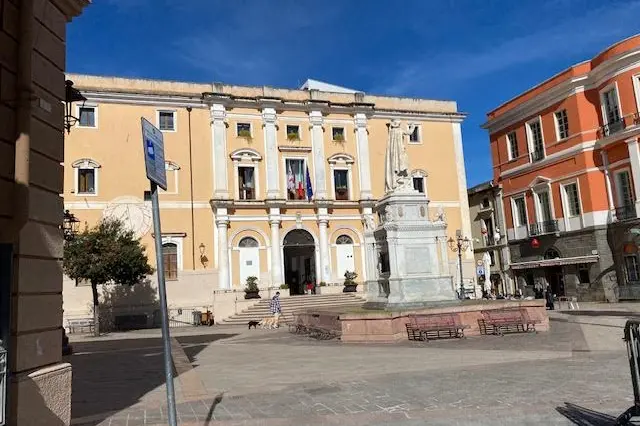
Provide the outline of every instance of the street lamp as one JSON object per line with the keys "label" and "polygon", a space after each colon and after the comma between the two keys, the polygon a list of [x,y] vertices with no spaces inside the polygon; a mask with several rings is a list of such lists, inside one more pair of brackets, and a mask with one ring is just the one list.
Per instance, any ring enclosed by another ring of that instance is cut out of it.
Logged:
{"label": "street lamp", "polygon": [[64,239],[68,241],[73,239],[78,232],[78,228],[80,220],[76,218],[74,214],[72,214],[69,210],[65,210],[63,217],[63,227],[62,225]]}
{"label": "street lamp", "polygon": [[73,88],[73,82],[69,80],[65,80],[65,106],[64,127],[67,131],[67,133],[70,133],[70,129],[78,122],[80,118],[74,116],[72,112],[73,104],[77,102],[82,102],[82,106],[84,106],[84,103],[87,99],[83,96],[79,90]]}
{"label": "street lamp", "polygon": [[449,237],[448,244],[451,250],[458,253],[459,266],[460,274],[460,287],[459,298],[464,300],[464,290],[462,262],[462,253],[467,250],[470,246],[470,240],[466,237],[463,238],[460,230],[456,230],[456,239]]}

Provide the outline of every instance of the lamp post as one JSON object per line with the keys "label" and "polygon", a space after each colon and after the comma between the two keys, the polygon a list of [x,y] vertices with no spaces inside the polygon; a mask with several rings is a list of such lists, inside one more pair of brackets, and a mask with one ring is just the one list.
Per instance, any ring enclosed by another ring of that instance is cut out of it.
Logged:
{"label": "lamp post", "polygon": [[74,214],[70,213],[70,210],[65,210],[63,216],[63,224],[62,226],[64,239],[68,241],[73,239],[78,232],[78,228],[80,220],[76,218]]}
{"label": "lamp post", "polygon": [[459,297],[461,300],[464,299],[464,290],[462,262],[462,253],[467,250],[470,246],[470,240],[466,237],[463,238],[460,230],[456,230],[456,239],[449,237],[448,244],[451,250],[458,253],[458,257],[460,274],[460,286]]}
{"label": "lamp post", "polygon": [[73,82],[69,80],[65,80],[65,106],[64,127],[67,131],[67,133],[70,133],[71,128],[79,121],[80,117],[75,117],[72,110],[73,106],[73,103],[82,102],[82,106],[84,106],[84,102],[88,99],[81,94],[81,92],[73,87]]}

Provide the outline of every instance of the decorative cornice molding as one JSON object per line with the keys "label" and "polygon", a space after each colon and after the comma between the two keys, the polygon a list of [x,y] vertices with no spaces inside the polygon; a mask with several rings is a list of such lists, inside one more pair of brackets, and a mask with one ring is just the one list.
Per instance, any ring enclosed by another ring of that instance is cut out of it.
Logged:
{"label": "decorative cornice molding", "polygon": [[[640,67],[640,48],[625,52],[602,63],[586,74],[565,80],[494,118],[488,120],[480,126],[493,134],[520,121],[523,121],[537,114],[541,111],[573,95],[599,87],[605,81],[636,67]],[[506,102],[503,105],[515,100],[523,94]]]}
{"label": "decorative cornice molding", "polygon": [[75,17],[79,16],[82,12],[84,8],[92,2],[89,0],[50,0],[66,17],[69,22]]}

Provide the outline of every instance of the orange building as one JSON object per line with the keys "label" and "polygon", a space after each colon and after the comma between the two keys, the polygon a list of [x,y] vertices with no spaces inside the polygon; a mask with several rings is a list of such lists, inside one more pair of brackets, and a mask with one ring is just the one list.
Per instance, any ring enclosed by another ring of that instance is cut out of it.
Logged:
{"label": "orange building", "polygon": [[612,45],[593,58],[575,65],[567,69],[490,111],[483,127],[489,131],[494,181],[502,187],[512,272],[518,287],[525,294],[534,295],[549,285],[557,296],[577,297],[581,300],[614,300],[640,297],[640,267],[637,236],[640,231],[640,153],[638,145],[640,132],[640,34]]}

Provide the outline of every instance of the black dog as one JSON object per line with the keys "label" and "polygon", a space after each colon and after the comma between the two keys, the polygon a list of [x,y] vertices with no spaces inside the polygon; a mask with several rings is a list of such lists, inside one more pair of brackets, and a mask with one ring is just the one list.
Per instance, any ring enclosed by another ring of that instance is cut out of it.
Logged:
{"label": "black dog", "polygon": [[251,329],[252,325],[254,329],[256,329],[258,324],[259,324],[259,321],[258,321],[253,320],[248,322],[248,329]]}

